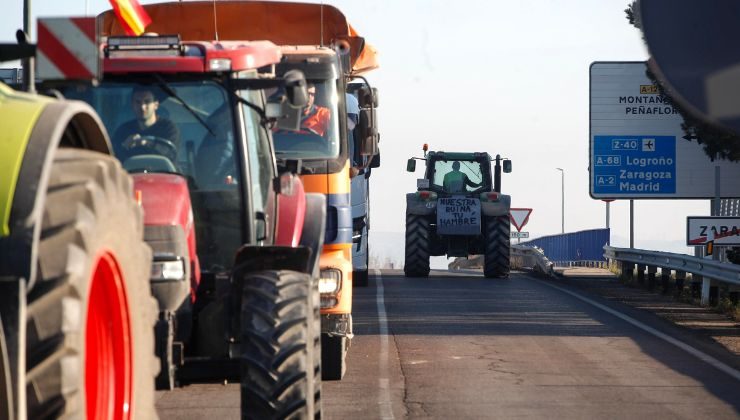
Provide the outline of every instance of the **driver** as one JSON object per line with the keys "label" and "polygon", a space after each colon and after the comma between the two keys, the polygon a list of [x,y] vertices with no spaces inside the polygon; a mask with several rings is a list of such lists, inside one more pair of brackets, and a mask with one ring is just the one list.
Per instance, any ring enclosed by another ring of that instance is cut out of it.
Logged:
{"label": "driver", "polygon": [[127,158],[137,154],[133,149],[144,147],[156,151],[162,150],[157,147],[157,138],[171,142],[175,147],[179,147],[180,137],[177,127],[171,120],[157,115],[157,110],[159,106],[159,101],[150,86],[135,86],[132,93],[131,103],[135,119],[122,124],[116,131],[113,137],[113,145],[117,156]]}
{"label": "driver", "polygon": [[307,85],[308,101],[301,118],[301,130],[306,130],[323,137],[325,134],[329,125],[330,117],[330,113],[329,109],[315,104],[316,86],[310,83]]}
{"label": "driver", "polygon": [[476,183],[471,181],[466,174],[460,171],[460,161],[454,161],[452,165],[452,171],[445,174],[443,181],[443,187],[447,192],[454,193],[465,192],[465,186],[480,187],[483,183]]}

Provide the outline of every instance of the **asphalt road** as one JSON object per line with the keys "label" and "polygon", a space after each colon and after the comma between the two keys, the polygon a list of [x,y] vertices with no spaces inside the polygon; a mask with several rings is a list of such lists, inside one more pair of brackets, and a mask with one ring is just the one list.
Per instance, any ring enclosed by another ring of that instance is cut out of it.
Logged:
{"label": "asphalt road", "polygon": [[[355,291],[354,313],[355,337],[349,355],[349,370],[341,382],[324,382],[322,390],[324,415],[328,419],[477,418],[687,418],[737,419],[740,414],[740,371],[730,367],[738,361],[724,359],[658,319],[548,281],[515,272],[509,279],[486,279],[475,273],[433,272],[429,279],[406,279],[396,270],[371,279],[369,287]],[[157,409],[162,419],[239,418],[238,384],[218,385],[191,385],[169,393],[158,393]]]}

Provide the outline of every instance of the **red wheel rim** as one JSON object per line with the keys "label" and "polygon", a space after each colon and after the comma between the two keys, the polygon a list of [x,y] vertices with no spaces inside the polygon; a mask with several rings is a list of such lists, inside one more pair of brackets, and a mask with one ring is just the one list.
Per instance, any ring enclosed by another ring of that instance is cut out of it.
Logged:
{"label": "red wheel rim", "polygon": [[133,377],[130,320],[125,287],[120,269],[114,257],[109,253],[105,253],[97,258],[91,278],[86,331],[85,366],[85,377],[87,418],[93,420],[102,419],[130,420]]}

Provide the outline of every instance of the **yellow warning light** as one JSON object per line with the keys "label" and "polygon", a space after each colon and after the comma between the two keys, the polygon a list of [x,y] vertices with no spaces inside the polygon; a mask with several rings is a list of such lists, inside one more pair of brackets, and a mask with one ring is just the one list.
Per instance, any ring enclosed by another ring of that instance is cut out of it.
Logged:
{"label": "yellow warning light", "polygon": [[706,246],[705,251],[706,255],[712,255],[713,253],[714,241],[708,241],[706,244]]}

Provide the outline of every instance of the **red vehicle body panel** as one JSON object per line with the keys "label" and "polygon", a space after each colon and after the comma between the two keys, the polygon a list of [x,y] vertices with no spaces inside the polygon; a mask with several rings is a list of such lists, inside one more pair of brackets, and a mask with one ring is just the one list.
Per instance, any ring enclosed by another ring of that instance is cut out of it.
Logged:
{"label": "red vehicle body panel", "polygon": [[296,247],[299,245],[305,219],[306,207],[306,197],[302,181],[296,176],[290,176],[284,175],[280,177],[282,182],[293,184],[283,186],[283,191],[291,191],[288,193],[282,193],[277,195],[277,218],[275,240],[275,245],[292,247]]}
{"label": "red vehicle body panel", "polygon": [[192,206],[186,179],[179,175],[156,173],[135,173],[131,175],[134,181],[134,189],[141,198],[141,204],[144,210],[144,225],[154,226],[169,225],[179,225],[185,233],[188,247],[189,258],[191,262],[191,295],[193,299],[200,280],[200,268],[196,250],[196,242]]}

